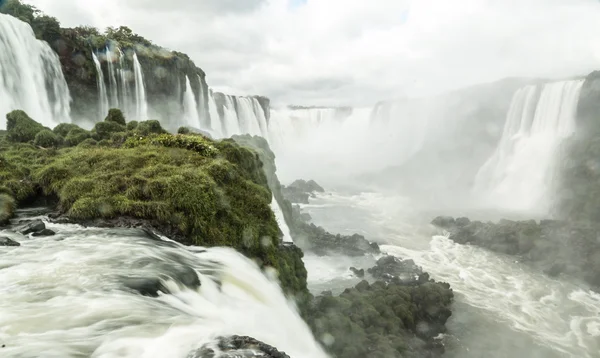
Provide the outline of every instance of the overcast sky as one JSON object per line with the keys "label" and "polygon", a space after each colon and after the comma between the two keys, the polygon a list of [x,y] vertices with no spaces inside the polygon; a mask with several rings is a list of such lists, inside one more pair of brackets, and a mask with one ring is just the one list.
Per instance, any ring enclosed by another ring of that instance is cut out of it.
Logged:
{"label": "overcast sky", "polygon": [[103,28],[110,25],[125,25],[157,44],[189,54],[200,68],[205,69],[210,87],[236,94],[261,94],[269,96],[276,104],[331,105],[369,105],[379,100],[403,95],[416,96],[498,79],[508,76],[526,76],[558,78],[585,74],[600,67],[600,1],[596,0],[168,0],[25,0],[59,19],[65,27],[86,24]]}

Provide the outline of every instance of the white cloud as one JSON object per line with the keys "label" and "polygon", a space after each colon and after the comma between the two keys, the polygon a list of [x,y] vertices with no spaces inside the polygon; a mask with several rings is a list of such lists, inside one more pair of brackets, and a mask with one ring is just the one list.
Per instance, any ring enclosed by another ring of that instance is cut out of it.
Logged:
{"label": "white cloud", "polygon": [[600,2],[593,0],[309,0],[304,5],[293,6],[286,0],[173,0],[166,2],[150,0],[29,0],[70,27],[83,23],[101,27],[124,24],[158,44],[187,53],[207,72],[210,85],[242,93],[265,94],[276,103],[369,105],[378,100],[404,94],[415,95],[430,93],[510,76],[563,77],[582,75],[600,66]]}

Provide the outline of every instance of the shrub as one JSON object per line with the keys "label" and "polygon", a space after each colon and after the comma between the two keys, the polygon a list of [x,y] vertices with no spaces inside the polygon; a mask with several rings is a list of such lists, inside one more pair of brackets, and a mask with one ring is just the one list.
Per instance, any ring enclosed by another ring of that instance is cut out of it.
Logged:
{"label": "shrub", "polygon": [[46,128],[32,119],[22,110],[14,110],[6,115],[7,123],[7,138],[13,142],[28,142],[34,140],[37,133]]}
{"label": "shrub", "polygon": [[84,141],[89,138],[90,138],[91,134],[90,132],[85,130],[81,128],[73,128],[75,129],[71,129],[65,138],[65,144],[68,146],[76,146]]}
{"label": "shrub", "polygon": [[109,121],[105,121],[103,122],[99,122],[95,124],[92,135],[94,139],[99,140],[106,139],[110,139],[113,133],[122,132],[126,130],[125,126],[115,122]]}
{"label": "shrub", "polygon": [[179,134],[188,134],[190,133],[190,129],[186,127],[183,126],[179,128],[177,132]]}
{"label": "shrub", "polygon": [[97,141],[92,138],[87,138],[77,145],[80,147],[87,148],[95,146],[98,144]]}
{"label": "shrub", "polygon": [[124,116],[121,110],[116,108],[111,108],[106,118],[105,119],[106,122],[113,122],[121,125],[124,126],[126,125],[126,121]]}
{"label": "shrub", "polygon": [[201,136],[189,135],[182,135],[160,134],[161,135],[139,136],[133,136],[128,138],[124,145],[125,147],[132,148],[145,145],[154,145],[173,148],[187,149],[208,157],[213,157],[217,155],[218,151],[212,143],[212,142]]}
{"label": "shrub", "polygon": [[146,121],[139,122],[139,123],[135,130],[135,134],[145,136],[151,134],[160,134],[167,133],[167,131],[163,129],[159,121],[155,120],[148,120]]}
{"label": "shrub", "polygon": [[53,129],[54,133],[64,138],[66,138],[69,132],[74,129],[81,129],[80,127],[74,124],[68,123],[62,123],[58,125]]}
{"label": "shrub", "polygon": [[63,143],[63,139],[50,130],[44,129],[36,134],[34,141],[35,145],[45,148],[57,147]]}
{"label": "shrub", "polygon": [[6,194],[0,194],[0,225],[4,225],[8,223],[9,219],[13,217],[16,206],[15,199],[10,196]]}
{"label": "shrub", "polygon": [[136,129],[138,126],[138,121],[129,121],[131,122],[127,123],[126,128],[128,131],[132,131]]}

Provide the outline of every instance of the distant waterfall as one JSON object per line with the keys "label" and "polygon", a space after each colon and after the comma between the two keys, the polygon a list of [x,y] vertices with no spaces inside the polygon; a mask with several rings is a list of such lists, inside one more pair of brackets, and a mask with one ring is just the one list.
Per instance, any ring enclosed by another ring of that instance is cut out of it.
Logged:
{"label": "distant waterfall", "polygon": [[235,105],[231,96],[225,96],[225,104],[223,109],[224,113],[224,121],[223,119],[225,133],[229,135],[241,134],[242,132],[240,127]]}
{"label": "distant waterfall", "polygon": [[502,137],[495,152],[482,167],[477,175],[475,183],[475,191],[481,195],[491,204],[509,209],[526,211],[545,212],[551,203],[546,198],[553,181],[553,167],[557,149],[563,140],[571,135],[575,129],[576,110],[580,93],[584,80],[551,83],[541,86],[527,86],[517,91],[514,96],[508,113]]}
{"label": "distant waterfall", "polygon": [[[29,25],[11,16],[0,14],[0,118],[4,117],[6,113],[16,109],[21,109],[25,111],[34,119],[46,125],[51,127],[61,122],[70,122],[70,94],[61,67],[59,59],[46,42],[37,40]],[[5,121],[0,119],[0,128],[5,128]]]}
{"label": "distant waterfall", "polygon": [[134,72],[135,79],[136,99],[136,111],[137,119],[142,120],[148,120],[148,105],[146,99],[146,93],[144,80],[143,76],[143,72],[136,53],[133,54]]}
{"label": "distant waterfall", "polygon": [[126,68],[125,61],[125,57],[122,51],[118,48],[117,48],[119,55],[119,77],[118,75],[120,86],[120,107],[128,117],[132,111],[131,107],[131,80],[132,76],[131,71]]}
{"label": "distant waterfall", "polygon": [[99,115],[102,119],[108,113],[109,107],[106,86],[105,88],[104,76],[102,70],[101,65],[96,55],[92,52],[92,57],[95,64],[97,75],[97,85],[99,94],[98,101],[99,111]]}
{"label": "distant waterfall", "polygon": [[258,135],[268,139],[269,131],[265,112],[257,98],[253,97],[247,97],[233,96],[219,93],[215,93],[212,89],[209,89],[208,98],[208,110],[210,118],[210,129],[213,134],[219,137],[228,137],[239,134],[245,134]]}
{"label": "distant waterfall", "polygon": [[188,76],[186,76],[186,86],[184,94],[184,104],[183,102],[184,110],[184,115],[187,125],[193,128],[201,128],[201,124],[199,118],[197,105],[195,97]]}

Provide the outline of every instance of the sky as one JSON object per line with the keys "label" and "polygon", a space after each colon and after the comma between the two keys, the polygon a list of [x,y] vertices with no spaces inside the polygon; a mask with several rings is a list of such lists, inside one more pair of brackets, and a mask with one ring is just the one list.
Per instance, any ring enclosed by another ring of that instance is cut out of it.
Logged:
{"label": "sky", "polygon": [[269,96],[274,104],[369,106],[380,100],[405,96],[416,97],[513,76],[528,77],[561,78],[584,75],[600,67],[600,3],[596,0],[270,0],[24,0],[60,20],[63,26],[91,25],[101,28],[123,24],[159,45],[188,54],[207,74],[210,87],[233,94],[259,94]]}

